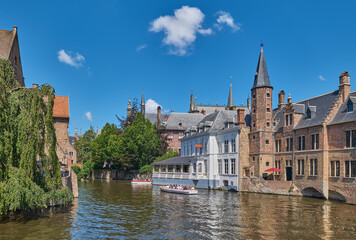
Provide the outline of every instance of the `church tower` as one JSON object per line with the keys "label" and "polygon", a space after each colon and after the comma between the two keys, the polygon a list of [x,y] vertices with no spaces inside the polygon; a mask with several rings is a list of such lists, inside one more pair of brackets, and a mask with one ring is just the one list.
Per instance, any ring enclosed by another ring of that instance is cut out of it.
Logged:
{"label": "church tower", "polygon": [[145,104],[144,95],[142,91],[141,103],[140,108],[142,114],[145,115]]}
{"label": "church tower", "polygon": [[263,45],[261,42],[261,49],[258,62],[253,85],[251,92],[252,97],[250,143],[250,160],[256,163],[257,167],[255,175],[261,176],[265,170],[273,166],[273,141],[272,116],[273,112],[272,105],[272,94],[273,88],[270,83],[269,77],[263,50]]}

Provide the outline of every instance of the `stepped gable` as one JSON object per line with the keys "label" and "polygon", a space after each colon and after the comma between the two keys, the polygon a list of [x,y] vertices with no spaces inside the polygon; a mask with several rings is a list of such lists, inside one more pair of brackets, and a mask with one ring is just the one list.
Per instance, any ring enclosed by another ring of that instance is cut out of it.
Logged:
{"label": "stepped gable", "polygon": [[[339,94],[339,90],[332,92],[319,96],[295,103],[299,105],[302,104],[306,107],[304,107],[305,110],[304,115],[297,124],[294,129],[299,129],[322,125],[323,121]],[[309,119],[306,118],[306,112],[308,108],[308,107],[315,108],[316,112],[315,111],[315,116]]]}
{"label": "stepped gable", "polygon": [[[340,106],[337,112],[331,122],[328,124],[326,125],[331,125],[350,122],[355,122],[356,118],[356,92],[352,92],[346,100]],[[353,103],[354,107],[352,112],[347,112],[347,104],[350,99]]]}

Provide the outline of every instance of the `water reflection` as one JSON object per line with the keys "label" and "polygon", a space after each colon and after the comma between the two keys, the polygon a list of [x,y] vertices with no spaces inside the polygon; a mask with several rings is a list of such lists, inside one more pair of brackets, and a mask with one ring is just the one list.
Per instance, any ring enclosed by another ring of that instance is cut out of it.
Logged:
{"label": "water reflection", "polygon": [[160,192],[158,186],[142,185],[131,186],[130,182],[120,181],[93,181],[80,183],[80,198],[70,208],[54,208],[34,214],[14,214],[0,219],[0,239],[121,239],[191,239],[195,238],[212,239],[338,239],[356,239],[356,206],[315,199],[295,197],[200,190],[198,195],[186,196]]}

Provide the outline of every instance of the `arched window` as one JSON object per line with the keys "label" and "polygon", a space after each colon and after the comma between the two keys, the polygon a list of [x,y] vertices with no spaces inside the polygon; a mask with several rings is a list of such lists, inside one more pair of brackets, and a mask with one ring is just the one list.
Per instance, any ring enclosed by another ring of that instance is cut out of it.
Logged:
{"label": "arched window", "polygon": [[347,112],[352,112],[353,110],[353,103],[350,98],[347,103]]}
{"label": "arched window", "polygon": [[306,117],[308,119],[312,118],[311,117],[311,111],[308,107]]}

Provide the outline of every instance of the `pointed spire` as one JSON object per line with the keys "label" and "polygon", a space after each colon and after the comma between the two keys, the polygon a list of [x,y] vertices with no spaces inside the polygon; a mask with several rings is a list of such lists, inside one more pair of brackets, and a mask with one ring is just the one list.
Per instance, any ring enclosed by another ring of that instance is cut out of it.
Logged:
{"label": "pointed spire", "polygon": [[272,87],[270,83],[266,65],[266,63],[263,50],[263,43],[261,43],[261,50],[259,58],[255,76],[253,88],[268,87]]}
{"label": "pointed spire", "polygon": [[142,91],[141,103],[141,107],[140,105],[141,111],[141,112],[144,116],[145,114],[145,105],[144,94]]}
{"label": "pointed spire", "polygon": [[230,86],[229,93],[228,102],[227,106],[229,107],[233,107],[234,105],[233,96],[232,89],[232,85],[230,82]]}

